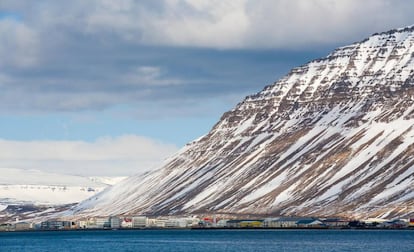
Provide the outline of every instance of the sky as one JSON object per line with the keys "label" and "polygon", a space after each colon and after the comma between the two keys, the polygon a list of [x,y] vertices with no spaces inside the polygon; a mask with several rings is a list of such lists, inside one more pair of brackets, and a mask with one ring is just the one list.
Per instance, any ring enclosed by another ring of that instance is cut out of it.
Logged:
{"label": "sky", "polygon": [[0,168],[38,169],[43,171],[90,176],[127,176],[158,168],[166,158],[174,154],[187,143],[207,133],[226,111],[231,109],[246,96],[258,92],[284,75],[292,68],[324,56],[337,47],[360,41],[374,33],[414,24],[414,1],[406,0],[222,0],[75,0],[67,1],[45,0],[0,0]]}

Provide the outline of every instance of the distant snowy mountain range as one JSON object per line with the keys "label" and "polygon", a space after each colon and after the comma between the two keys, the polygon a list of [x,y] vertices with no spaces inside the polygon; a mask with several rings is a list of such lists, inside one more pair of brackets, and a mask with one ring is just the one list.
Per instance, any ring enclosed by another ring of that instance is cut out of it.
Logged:
{"label": "distant snowy mountain range", "polygon": [[21,205],[25,204],[46,205],[56,205],[76,203],[86,199],[102,191],[109,186],[124,179],[126,177],[91,177],[91,178],[79,176],[61,174],[49,173],[36,170],[29,170],[5,168],[0,168],[0,211],[8,205]]}
{"label": "distant snowy mountain range", "polygon": [[158,170],[142,175],[131,177],[74,207],[69,213],[79,216],[87,216],[131,214],[164,215],[177,214],[256,214],[360,217],[365,216],[407,216],[414,213],[414,26],[373,35],[360,42],[338,48],[327,56],[293,69],[285,76],[259,93],[247,97],[232,110],[225,113],[208,134],[188,144]]}

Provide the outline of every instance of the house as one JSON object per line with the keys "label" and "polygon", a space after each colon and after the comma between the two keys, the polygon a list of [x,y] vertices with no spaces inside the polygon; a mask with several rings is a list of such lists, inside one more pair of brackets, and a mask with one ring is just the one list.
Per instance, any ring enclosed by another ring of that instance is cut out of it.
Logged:
{"label": "house", "polygon": [[228,220],[224,219],[219,220],[216,224],[216,227],[227,227],[227,224]]}
{"label": "house", "polygon": [[124,228],[133,228],[133,225],[132,218],[128,217],[124,217],[121,221],[121,227]]}
{"label": "house", "polygon": [[32,229],[32,225],[30,223],[26,222],[19,222],[14,224],[13,225],[13,229],[17,231],[26,230]]}
{"label": "house", "polygon": [[0,225],[0,231],[11,231],[12,229],[12,224],[8,223],[3,223],[1,224]]}
{"label": "house", "polygon": [[393,220],[381,223],[380,226],[380,227],[384,228],[397,229],[407,228],[409,225],[409,223],[403,220],[395,219],[397,220]]}
{"label": "house", "polygon": [[414,227],[414,218],[410,218],[409,221],[409,227]]}
{"label": "house", "polygon": [[274,218],[268,218],[264,219],[264,223],[263,224],[265,228],[273,227],[277,227],[275,225],[280,218],[278,217]]}
{"label": "house", "polygon": [[260,228],[264,227],[264,220],[262,219],[258,220],[228,220],[226,223],[226,227],[233,228]]}
{"label": "house", "polygon": [[216,225],[216,221],[217,221],[215,217],[205,217],[201,218],[198,222],[198,226],[201,227],[215,227]]}
{"label": "house", "polygon": [[274,228],[292,228],[297,227],[297,225],[296,223],[302,219],[304,218],[296,217],[279,217],[281,218],[276,218],[266,219],[265,222],[265,227]]}
{"label": "house", "polygon": [[348,227],[349,221],[341,219],[342,218],[329,218],[327,219],[323,219],[322,222],[323,222],[325,226],[332,228],[343,228]]}
{"label": "house", "polygon": [[369,218],[361,221],[364,222],[367,226],[374,227],[381,225],[382,223],[390,221],[389,219],[377,218]]}
{"label": "house", "polygon": [[324,227],[324,226],[323,222],[317,219],[313,218],[309,218],[307,219],[302,219],[296,222],[297,227],[302,228],[313,228]]}
{"label": "house", "polygon": [[86,229],[87,227],[87,221],[83,220],[78,220],[76,223],[77,228],[80,229]]}

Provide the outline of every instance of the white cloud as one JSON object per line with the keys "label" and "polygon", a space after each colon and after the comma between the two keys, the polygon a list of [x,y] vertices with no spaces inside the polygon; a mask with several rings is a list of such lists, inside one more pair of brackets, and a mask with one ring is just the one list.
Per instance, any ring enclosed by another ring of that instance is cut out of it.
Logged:
{"label": "white cloud", "polygon": [[[150,43],[160,43],[164,42],[175,45],[184,46],[219,47],[244,47],[244,38],[249,31],[249,23],[252,21],[247,17],[246,1],[242,0],[228,1],[195,1],[188,0],[184,1],[167,1],[164,15],[160,17],[149,16],[150,24],[144,28],[143,41]],[[156,32],[152,32],[146,27],[149,27]]]}
{"label": "white cloud", "polygon": [[[413,24],[414,19],[410,11],[414,6],[412,1],[368,0],[363,1],[355,0],[340,1],[334,0],[248,0],[221,1],[189,0],[167,0],[149,4],[145,1],[137,2],[130,0],[123,0],[115,3],[111,1],[98,1],[87,4],[83,1],[76,3],[84,6],[89,12],[82,11],[74,23],[80,25],[77,29],[93,34],[99,34],[103,32],[109,32],[136,43],[181,46],[190,46],[216,48],[293,48],[339,42],[357,39],[375,32]],[[67,16],[67,22],[74,18]]]}
{"label": "white cloud", "polygon": [[[268,82],[274,81],[273,77],[258,78],[273,70],[275,76],[288,71],[277,66],[287,64],[286,56],[270,58],[274,51],[283,51],[316,52],[330,49],[362,39],[373,33],[407,25],[414,24],[414,2],[403,0],[238,0],[227,1],[217,0],[118,0],[85,0],[60,1],[50,0],[28,1],[1,0],[0,9],[0,86],[0,113],[11,111],[62,111],[101,110],[120,105],[134,106],[139,110],[147,110],[147,106],[142,106],[142,102],[149,102],[161,113],[170,109],[172,103],[177,106],[185,102],[207,103],[210,98],[229,96],[236,94],[242,97]],[[258,71],[260,63],[269,68]],[[251,53],[266,52],[257,57]],[[1,17],[2,11],[11,14]],[[219,54],[227,56],[219,59]],[[298,65],[304,63],[298,59]]]}
{"label": "white cloud", "polygon": [[140,66],[133,69],[129,72],[122,78],[125,83],[130,85],[151,86],[163,86],[178,85],[184,82],[178,79],[165,78],[164,74],[160,67],[150,66]]}
{"label": "white cloud", "polygon": [[414,2],[404,1],[374,0],[361,1],[357,0],[338,1],[336,0],[281,0],[277,1],[267,0],[251,1],[247,2],[248,17],[251,22],[251,28],[248,32],[245,43],[246,46],[286,48],[294,48],[321,45],[332,43],[345,43],[354,42],[354,40],[361,40],[375,32],[414,24],[414,19],[410,13],[404,9],[412,9],[414,6]]}
{"label": "white cloud", "polygon": [[[182,0],[144,1],[125,0],[113,1],[71,1],[63,3],[54,1],[44,0],[17,5],[11,1],[5,1],[4,6],[15,11],[24,13],[21,23],[16,21],[12,24],[8,21],[0,20],[0,34],[8,34],[11,29],[12,38],[8,41],[17,41],[20,49],[33,47],[35,33],[40,33],[43,44],[65,43],[67,37],[74,33],[93,35],[100,38],[103,43],[110,37],[115,36],[134,43],[151,45],[186,46],[217,48],[294,48],[353,40],[369,35],[374,32],[414,24],[414,18],[411,12],[414,7],[414,2],[402,0],[349,0],[345,1],[331,0],[237,0],[230,1],[212,0]],[[3,44],[6,36],[1,36]]]}
{"label": "white cloud", "polygon": [[0,168],[34,169],[51,172],[70,174],[91,176],[95,175],[104,176],[121,176],[130,175],[147,171],[158,167],[162,161],[170,155],[177,151],[177,147],[173,145],[155,141],[149,138],[133,135],[127,135],[114,138],[106,137],[98,139],[94,142],[76,141],[20,141],[0,140]]}
{"label": "white cloud", "polygon": [[35,64],[38,58],[38,39],[36,32],[26,24],[20,22],[10,18],[0,19],[0,65],[10,65],[14,66],[23,67],[31,66]]}

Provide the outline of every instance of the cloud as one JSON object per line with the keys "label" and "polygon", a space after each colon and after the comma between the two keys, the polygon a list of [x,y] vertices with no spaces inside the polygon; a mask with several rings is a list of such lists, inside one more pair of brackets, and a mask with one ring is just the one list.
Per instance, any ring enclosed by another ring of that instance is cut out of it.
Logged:
{"label": "cloud", "polygon": [[35,64],[39,55],[38,54],[38,39],[36,32],[27,25],[20,22],[13,18],[7,16],[4,18],[0,19],[0,55],[1,57],[0,66],[9,66],[26,67],[31,66]]}
{"label": "cloud", "polygon": [[124,75],[122,79],[124,83],[128,85],[151,86],[161,86],[178,85],[183,84],[183,80],[178,79],[174,79],[164,78],[162,71],[160,67],[148,66],[139,66]]}
{"label": "cloud", "polygon": [[108,36],[115,36],[120,39],[134,43],[149,45],[204,47],[211,48],[299,48],[305,46],[335,43],[368,35],[374,30],[379,31],[412,24],[414,20],[410,11],[414,6],[411,1],[369,0],[364,1],[354,0],[343,1],[325,0],[243,0],[225,1],[215,0],[211,1],[185,0],[143,1],[124,0],[120,1],[73,1],[63,4],[52,1],[40,1],[46,10],[40,10],[39,4],[34,4],[35,14],[26,14],[32,21],[37,23],[49,33],[53,27],[58,31],[67,31],[99,37],[103,40]]}
{"label": "cloud", "polygon": [[7,168],[35,169],[52,172],[90,176],[96,175],[103,176],[122,176],[135,174],[144,172],[158,167],[161,161],[177,151],[177,147],[173,145],[160,142],[144,137],[133,135],[126,135],[114,138],[108,137],[100,138],[93,142],[77,141],[22,141],[0,140],[0,167]]}
{"label": "cloud", "polygon": [[22,111],[28,113],[74,111],[98,111],[118,106],[135,108],[134,114],[164,116],[202,113],[210,108],[206,105],[218,100],[230,100],[234,102],[274,81],[292,67],[306,62],[314,57],[323,56],[333,48],[362,39],[372,33],[414,23],[414,17],[411,12],[414,7],[414,2],[401,0],[336,1],[332,0],[244,0],[224,1],[182,0],[142,1],[126,0],[113,1],[107,0],[78,0],[59,2],[51,0],[29,1],[2,0],[0,6],[0,88],[0,113]]}
{"label": "cloud", "polygon": [[338,42],[370,34],[374,31],[381,31],[392,28],[413,24],[414,20],[410,11],[414,6],[414,2],[403,0],[368,0],[364,1],[354,0],[343,1],[327,0],[237,0],[232,1],[176,0],[151,1],[147,0],[136,1],[132,0],[108,1],[84,1],[76,0],[63,3],[47,0],[33,2],[27,0],[25,5],[18,5],[11,1],[5,0],[4,7],[7,11],[13,10],[20,13],[25,22],[39,32],[54,38],[72,36],[76,33],[86,36],[96,36],[103,44],[110,36],[135,43],[151,45],[204,47],[213,48],[280,48],[309,46],[309,42],[314,44]]}

